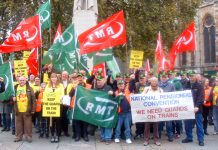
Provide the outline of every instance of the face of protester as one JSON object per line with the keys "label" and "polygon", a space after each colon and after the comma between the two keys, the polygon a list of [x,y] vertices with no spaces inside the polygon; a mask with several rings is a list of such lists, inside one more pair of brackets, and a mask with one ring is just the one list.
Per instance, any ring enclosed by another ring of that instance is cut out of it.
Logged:
{"label": "face of protester", "polygon": [[37,76],[35,79],[35,85],[40,85],[40,80]]}
{"label": "face of protester", "polygon": [[161,82],[165,83],[166,81],[167,83],[168,77],[166,75],[162,75],[160,78]]}
{"label": "face of protester", "polygon": [[158,80],[150,80],[151,86],[151,87],[155,87],[155,89],[158,85]]}
{"label": "face of protester", "polygon": [[189,78],[191,83],[193,83],[197,81],[196,75],[190,75]]}
{"label": "face of protester", "polygon": [[199,74],[197,74],[196,77],[197,81],[201,81],[202,80],[202,76]]}
{"label": "face of protester", "polygon": [[17,81],[19,81],[19,85],[22,86],[24,86],[26,83],[26,78],[22,76],[18,78],[20,79]]}
{"label": "face of protester", "polygon": [[204,86],[207,87],[209,86],[209,79],[205,79]]}
{"label": "face of protester", "polygon": [[105,84],[104,79],[100,79],[102,80],[97,80],[96,84],[97,88],[103,88],[104,84]]}
{"label": "face of protester", "polygon": [[58,79],[57,74],[53,73],[52,72],[50,79],[52,84],[56,84]]}
{"label": "face of protester", "polygon": [[61,77],[62,81],[67,81],[68,79],[68,74],[65,70],[63,73],[62,71]]}
{"label": "face of protester", "polygon": [[83,77],[82,76],[78,76],[77,79],[79,83],[83,83]]}
{"label": "face of protester", "polygon": [[125,83],[129,83],[130,81],[130,77],[125,77],[124,79]]}
{"label": "face of protester", "polygon": [[182,79],[186,79],[186,75],[184,74],[182,74],[181,77]]}
{"label": "face of protester", "polygon": [[144,85],[146,82],[146,77],[142,78],[139,78],[139,83],[140,85]]}
{"label": "face of protester", "polygon": [[30,82],[34,82],[35,78],[35,76],[34,75],[30,75]]}
{"label": "face of protester", "polygon": [[43,90],[44,92],[46,85],[45,83],[42,83],[40,89],[41,87],[42,92]]}
{"label": "face of protester", "polygon": [[119,91],[124,91],[125,87],[125,85],[123,84],[118,84],[118,87]]}

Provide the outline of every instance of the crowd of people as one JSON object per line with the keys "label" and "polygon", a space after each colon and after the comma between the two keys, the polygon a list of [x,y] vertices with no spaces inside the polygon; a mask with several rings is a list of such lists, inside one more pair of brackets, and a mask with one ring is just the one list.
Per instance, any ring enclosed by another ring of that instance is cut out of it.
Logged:
{"label": "crowd of people", "polygon": [[[69,137],[71,130],[68,129],[72,127],[72,138],[76,141],[80,141],[82,137],[84,141],[89,141],[89,135],[95,135],[96,129],[100,128],[100,136],[99,141],[108,145],[114,140],[115,143],[119,143],[121,138],[125,139],[127,144],[131,144],[133,139],[144,138],[144,146],[149,145],[150,136],[150,132],[153,132],[154,145],[161,146],[162,131],[166,128],[167,137],[169,142],[173,142],[174,138],[180,138],[182,132],[186,132],[186,138],[182,140],[182,143],[188,143],[193,142],[192,130],[195,125],[197,129],[196,132],[198,141],[200,146],[204,146],[204,136],[209,135],[207,129],[208,125],[214,125],[214,135],[218,135],[218,78],[211,78],[209,79],[198,74],[193,71],[185,72],[186,71],[176,72],[171,71],[167,72],[161,71],[156,78],[152,70],[146,76],[140,69],[133,73],[119,74],[114,78],[110,73],[105,78],[99,70],[87,78],[85,70],[75,71],[70,75],[65,70],[60,74],[52,72],[47,73],[49,80],[45,82],[41,82],[39,77],[32,75],[27,78],[20,75],[16,75],[14,84],[15,88],[15,94],[10,99],[6,100],[0,98],[0,125],[5,132],[11,131],[15,137],[14,142],[18,142],[24,139],[32,143],[32,128],[34,127],[40,138],[44,137],[49,138],[51,143],[55,143],[59,142],[61,136],[65,136]],[[161,122],[155,122],[135,123],[136,130],[133,134],[132,127],[132,121],[130,99],[130,94],[140,94],[170,92],[178,91],[191,90],[193,98],[195,116],[195,120],[181,120]],[[120,101],[118,110],[118,119],[116,127],[113,129],[111,128],[98,127],[83,121],[70,118],[69,115],[70,110],[74,109],[75,91],[78,85],[88,88],[106,92],[110,95],[120,97]],[[58,92],[60,96],[60,117],[42,117],[43,99],[43,95],[52,91]],[[63,104],[63,96],[69,95],[71,99],[70,105]],[[3,78],[0,78],[0,92],[5,92],[5,86]]]}

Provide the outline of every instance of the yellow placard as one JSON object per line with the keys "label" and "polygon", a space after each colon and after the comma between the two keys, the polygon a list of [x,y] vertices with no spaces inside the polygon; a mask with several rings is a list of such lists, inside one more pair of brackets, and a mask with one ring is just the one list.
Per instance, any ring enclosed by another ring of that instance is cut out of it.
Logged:
{"label": "yellow placard", "polygon": [[43,76],[43,83],[48,83],[49,82],[48,73],[44,73]]}
{"label": "yellow placard", "polygon": [[142,67],[143,62],[143,58],[144,52],[142,51],[132,50],[131,52],[130,59],[129,68],[138,68]]}
{"label": "yellow placard", "polygon": [[132,50],[131,53],[130,58],[133,59],[143,60],[143,58],[144,52],[142,51]]}
{"label": "yellow placard", "polygon": [[58,91],[54,92],[52,92],[46,91],[48,92],[44,92],[43,97],[43,111],[42,116],[45,117],[60,117],[60,95]]}
{"label": "yellow placard", "polygon": [[28,71],[27,67],[26,60],[14,60],[14,65],[15,75],[16,77],[19,73],[20,74],[25,77],[28,77],[28,73],[27,69]]}
{"label": "yellow placard", "polygon": [[23,59],[26,60],[29,58],[30,52],[31,51],[24,51],[23,54]]}
{"label": "yellow placard", "polygon": [[137,68],[135,69],[142,67],[143,62],[141,61],[131,61],[130,59],[129,68]]}

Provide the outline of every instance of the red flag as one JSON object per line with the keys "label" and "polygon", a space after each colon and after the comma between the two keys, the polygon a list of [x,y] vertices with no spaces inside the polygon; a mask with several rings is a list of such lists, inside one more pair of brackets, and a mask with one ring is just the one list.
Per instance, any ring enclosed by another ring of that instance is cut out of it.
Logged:
{"label": "red flag", "polygon": [[145,69],[145,75],[147,76],[150,70],[150,66],[149,59],[147,59]]}
{"label": "red flag", "polygon": [[33,48],[30,53],[30,55],[26,62],[28,64],[29,68],[31,71],[31,72],[34,76],[38,76],[38,48]]}
{"label": "red flag", "polygon": [[62,33],[62,31],[61,24],[59,24],[57,29],[53,43],[57,43],[55,42],[61,37]]}
{"label": "red flag", "polygon": [[101,50],[107,48],[119,45],[125,44],[126,42],[126,35],[124,19],[124,15],[123,11],[121,11],[115,14],[98,24],[94,27],[86,31],[79,35],[78,39],[80,44],[80,54],[84,54],[93,52]]}
{"label": "red flag", "polygon": [[22,21],[17,27],[10,35],[7,40],[4,41],[2,45],[0,45],[0,53],[8,53],[22,50],[26,50],[32,48],[39,47],[42,45],[41,38],[40,29],[39,16],[37,15]]}
{"label": "red flag", "polygon": [[157,39],[157,43],[155,53],[155,58],[157,61],[163,58],[161,57],[164,57],[164,53],[162,45],[161,36],[160,32],[159,31]]}
{"label": "red flag", "polygon": [[175,64],[176,57],[178,53],[181,53],[189,51],[194,51],[196,49],[195,34],[195,26],[193,21],[182,33],[179,38],[175,41],[171,50],[170,49],[169,58],[171,66],[171,69],[173,69]]}
{"label": "red flag", "polygon": [[101,75],[104,77],[106,77],[106,74],[105,63],[101,63],[93,67],[91,75],[92,74],[93,75],[95,73],[99,71],[101,71]]}
{"label": "red flag", "polygon": [[162,57],[158,63],[158,67],[157,72],[160,73],[158,72],[163,71],[167,72],[170,68],[170,66],[169,62],[164,58],[166,57]]}

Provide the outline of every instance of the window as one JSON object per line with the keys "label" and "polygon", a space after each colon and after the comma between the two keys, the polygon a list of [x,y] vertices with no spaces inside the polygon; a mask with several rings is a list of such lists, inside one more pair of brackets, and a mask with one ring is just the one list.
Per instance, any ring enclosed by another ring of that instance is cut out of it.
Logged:
{"label": "window", "polygon": [[205,18],[204,23],[204,28],[203,32],[204,38],[204,49],[205,63],[215,63],[216,61],[216,51],[215,42],[216,30],[214,25],[215,25],[214,19],[211,15],[207,15]]}

